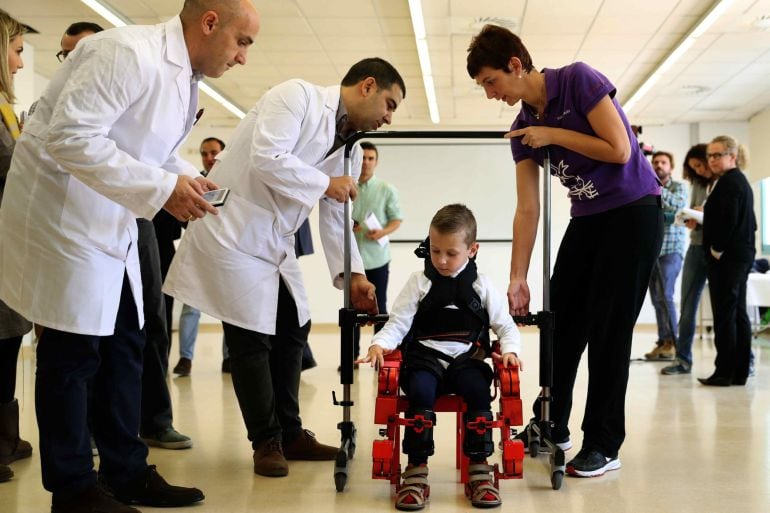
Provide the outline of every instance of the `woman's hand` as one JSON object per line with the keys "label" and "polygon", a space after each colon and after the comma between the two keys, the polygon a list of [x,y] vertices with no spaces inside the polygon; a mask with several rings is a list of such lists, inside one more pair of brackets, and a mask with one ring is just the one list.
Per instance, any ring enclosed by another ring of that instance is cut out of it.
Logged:
{"label": "woman's hand", "polygon": [[516,316],[523,316],[529,313],[530,292],[526,280],[515,279],[510,281],[507,294],[509,305],[510,314]]}
{"label": "woman's hand", "polygon": [[511,131],[507,133],[504,137],[509,139],[515,137],[522,137],[521,142],[525,145],[535,148],[539,148],[553,144],[552,133],[554,129],[549,127],[539,126],[531,126]]}

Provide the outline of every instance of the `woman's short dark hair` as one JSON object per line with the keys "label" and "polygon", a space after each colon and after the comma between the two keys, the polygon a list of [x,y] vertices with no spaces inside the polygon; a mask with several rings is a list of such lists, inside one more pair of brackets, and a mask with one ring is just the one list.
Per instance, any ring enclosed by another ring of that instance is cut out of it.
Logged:
{"label": "woman's short dark hair", "polygon": [[488,24],[482,28],[481,32],[472,39],[468,49],[467,64],[467,70],[471,78],[475,78],[481,71],[483,67],[502,70],[510,74],[508,65],[511,58],[516,57],[521,61],[524,72],[530,72],[533,68],[533,63],[528,51],[519,37],[504,27]]}
{"label": "woman's short dark hair", "polygon": [[395,67],[383,59],[375,57],[376,58],[366,58],[354,64],[343,78],[341,84],[343,86],[352,86],[369,77],[373,77],[376,81],[378,89],[390,89],[394,84],[398,84],[401,90],[403,99],[406,97],[406,87],[403,79]]}

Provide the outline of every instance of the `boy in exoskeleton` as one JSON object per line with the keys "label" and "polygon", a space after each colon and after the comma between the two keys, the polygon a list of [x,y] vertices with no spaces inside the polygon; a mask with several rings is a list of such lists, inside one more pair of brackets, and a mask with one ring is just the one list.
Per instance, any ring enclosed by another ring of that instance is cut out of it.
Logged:
{"label": "boy in exoskeleton", "polygon": [[[477,273],[475,256],[479,246],[476,240],[476,222],[472,212],[465,205],[453,204],[439,210],[431,222],[428,240],[418,250],[418,256],[425,257],[425,270],[413,273],[396,300],[388,322],[374,337],[367,356],[359,361],[383,364],[383,355],[391,352],[404,342],[400,384],[409,400],[406,418],[436,422],[434,405],[438,396],[445,393],[457,393],[467,404],[466,423],[481,418],[492,421],[490,385],[493,377],[492,369],[483,359],[491,353],[488,329],[493,328],[500,340],[501,354],[491,355],[506,365],[522,365],[517,355],[520,349],[519,333],[509,314],[507,304],[486,276]],[[398,510],[417,510],[423,508],[429,496],[427,459],[434,453],[433,428],[422,425],[405,427],[403,450],[408,456],[408,465],[403,475],[395,505]],[[480,434],[468,428],[463,444],[463,450],[470,460],[469,477],[466,494],[475,507],[494,507],[502,503],[486,458],[495,451],[490,429]]]}

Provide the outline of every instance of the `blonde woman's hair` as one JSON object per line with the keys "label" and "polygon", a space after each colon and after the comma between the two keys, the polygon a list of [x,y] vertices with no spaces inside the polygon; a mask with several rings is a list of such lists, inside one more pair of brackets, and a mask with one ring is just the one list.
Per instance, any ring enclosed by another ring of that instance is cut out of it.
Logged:
{"label": "blonde woman's hair", "polygon": [[721,135],[712,139],[711,143],[718,143],[723,145],[728,152],[736,156],[736,163],[738,167],[743,170],[748,169],[749,161],[748,150],[744,145],[739,143],[735,138],[727,135]]}
{"label": "blonde woman's hair", "polygon": [[10,45],[10,41],[16,37],[22,35],[26,32],[26,27],[12,17],[6,12],[0,9],[0,92],[10,104],[15,101],[15,96],[13,90],[13,83],[8,64],[8,52]]}

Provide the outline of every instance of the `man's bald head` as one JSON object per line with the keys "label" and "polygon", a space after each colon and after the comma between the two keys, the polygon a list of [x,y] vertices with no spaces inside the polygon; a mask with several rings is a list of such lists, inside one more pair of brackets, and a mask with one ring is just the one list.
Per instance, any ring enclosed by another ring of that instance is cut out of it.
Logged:
{"label": "man's bald head", "polygon": [[242,0],[185,0],[180,16],[183,24],[194,23],[207,11],[216,11],[218,14],[222,23],[227,23],[235,17],[238,13]]}
{"label": "man's bald head", "polygon": [[253,43],[259,29],[259,16],[251,0],[186,0],[180,17],[193,71],[212,78],[218,77],[237,64],[245,65],[248,49]]}

